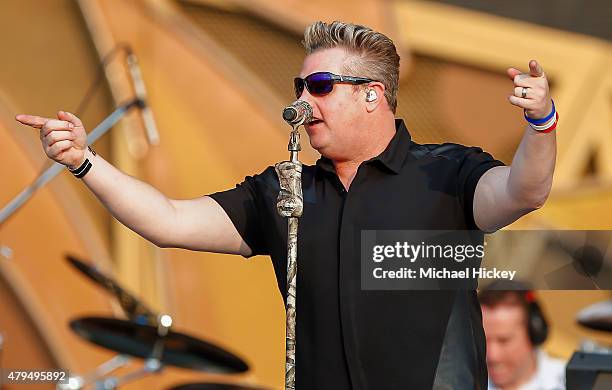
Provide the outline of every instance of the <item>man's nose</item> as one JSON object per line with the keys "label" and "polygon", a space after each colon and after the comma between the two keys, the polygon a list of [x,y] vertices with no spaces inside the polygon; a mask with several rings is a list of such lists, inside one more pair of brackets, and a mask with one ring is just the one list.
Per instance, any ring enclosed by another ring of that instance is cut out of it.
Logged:
{"label": "man's nose", "polygon": [[311,105],[312,106],[314,106],[315,102],[315,99],[309,92],[306,88],[304,88],[301,94],[297,99],[300,100],[305,101]]}
{"label": "man's nose", "polygon": [[318,112],[318,110],[317,99],[313,96],[305,89],[302,93],[298,98],[298,100],[304,101],[309,104],[312,108],[313,112],[313,117],[318,117],[316,113]]}
{"label": "man's nose", "polygon": [[494,363],[499,360],[500,348],[495,344],[497,343],[487,343],[486,347],[487,349],[487,361],[491,363]]}

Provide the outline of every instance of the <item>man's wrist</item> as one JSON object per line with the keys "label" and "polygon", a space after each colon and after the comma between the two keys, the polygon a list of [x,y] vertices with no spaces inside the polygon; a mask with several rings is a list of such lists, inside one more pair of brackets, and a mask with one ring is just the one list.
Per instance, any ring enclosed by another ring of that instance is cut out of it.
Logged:
{"label": "man's wrist", "polygon": [[76,171],[85,161],[88,157],[87,156],[87,151],[89,150],[85,150],[83,154],[83,156],[80,162],[73,166],[71,165],[67,165],[68,170],[72,172],[72,171]]}
{"label": "man's wrist", "polygon": [[527,110],[524,110],[524,116],[527,121],[532,129],[541,133],[548,133],[552,131],[556,128],[559,116],[556,110],[555,105],[553,100],[551,98],[551,103],[552,107],[551,112],[545,117],[536,119],[530,118],[527,114]]}
{"label": "man's wrist", "polygon": [[80,178],[84,177],[88,173],[92,166],[92,161],[94,160],[94,156],[96,156],[96,152],[92,148],[88,146],[84,153],[83,157],[83,161],[76,167],[68,167],[69,170],[75,177]]}

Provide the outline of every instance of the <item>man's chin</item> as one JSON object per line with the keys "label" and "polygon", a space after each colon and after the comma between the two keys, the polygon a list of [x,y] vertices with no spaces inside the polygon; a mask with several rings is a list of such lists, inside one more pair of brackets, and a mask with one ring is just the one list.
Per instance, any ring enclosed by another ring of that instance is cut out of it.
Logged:
{"label": "man's chin", "polygon": [[492,382],[498,387],[502,387],[508,385],[510,381],[509,375],[506,373],[499,373],[497,374],[492,372],[488,372]]}
{"label": "man's chin", "polygon": [[311,136],[309,137],[310,145],[311,145],[313,149],[317,150],[320,154],[324,154],[326,149],[328,149],[329,144],[323,137],[319,136]]}

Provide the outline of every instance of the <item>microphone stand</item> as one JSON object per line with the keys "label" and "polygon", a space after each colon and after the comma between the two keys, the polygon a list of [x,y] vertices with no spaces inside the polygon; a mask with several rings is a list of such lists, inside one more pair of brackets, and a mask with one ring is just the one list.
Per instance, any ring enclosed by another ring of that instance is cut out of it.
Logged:
{"label": "microphone stand", "polygon": [[[59,174],[63,170],[65,166],[56,162],[38,176],[34,182],[27,187],[7,204],[0,212],[0,225],[3,223],[23,205],[30,199],[36,190],[42,187]],[[107,132],[129,111],[135,107],[141,107],[145,104],[140,98],[134,98],[120,105],[93,130],[88,134],[87,141],[88,146],[94,143]]]}
{"label": "microphone stand", "polygon": [[94,390],[114,390],[125,384],[136,380],[147,375],[161,373],[164,368],[164,364],[163,359],[166,346],[166,337],[170,330],[173,320],[171,316],[167,314],[163,314],[156,318],[157,332],[158,337],[155,342],[151,354],[144,361],[143,367],[134,371],[125,374],[121,376],[108,377],[106,376],[112,372],[129,364],[131,358],[127,355],[118,355],[105,362],[100,365],[92,372],[82,376],[75,376],[68,378],[68,382],[58,384],[56,390],[81,390],[88,387],[92,384],[94,385]]}
{"label": "microphone stand", "polygon": [[298,158],[298,153],[301,149],[298,127],[302,122],[292,125],[288,149],[290,153],[290,160],[275,164],[275,170],[279,179],[280,191],[277,200],[277,210],[280,215],[288,218],[287,288],[286,305],[286,351],[285,390],[293,390],[295,386],[295,337],[296,315],[296,287],[298,219],[303,213],[303,201],[301,179],[302,165]]}

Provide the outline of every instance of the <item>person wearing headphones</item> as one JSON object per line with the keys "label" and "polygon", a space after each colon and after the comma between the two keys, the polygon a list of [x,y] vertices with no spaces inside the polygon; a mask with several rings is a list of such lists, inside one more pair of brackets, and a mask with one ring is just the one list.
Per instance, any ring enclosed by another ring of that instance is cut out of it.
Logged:
{"label": "person wearing headphones", "polygon": [[489,377],[489,390],[558,390],[565,389],[565,362],[549,355],[540,347],[546,340],[548,332],[548,323],[536,299],[534,291],[528,290],[496,290],[492,288],[481,290],[478,296],[481,306],[486,339],[486,359]]}

